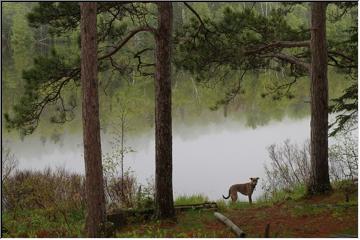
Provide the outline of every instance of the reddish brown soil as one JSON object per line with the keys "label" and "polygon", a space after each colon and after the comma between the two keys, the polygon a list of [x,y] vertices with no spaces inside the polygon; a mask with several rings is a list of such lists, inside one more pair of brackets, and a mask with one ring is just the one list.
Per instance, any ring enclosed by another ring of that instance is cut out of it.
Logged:
{"label": "reddish brown soil", "polygon": [[[264,235],[265,226],[270,222],[270,237],[329,237],[334,234],[345,232],[352,226],[352,228],[356,228],[357,224],[357,207],[345,209],[341,217],[336,217],[334,213],[330,210],[324,210],[323,212],[316,214],[305,214],[297,216],[292,214],[286,207],[281,206],[279,207],[274,207],[263,209],[253,209],[239,210],[232,212],[229,216],[230,219],[247,233],[251,236],[263,237]],[[254,217],[260,210],[264,214],[260,217]]]}
{"label": "reddish brown soil", "polygon": [[[258,207],[233,210],[223,214],[228,217],[250,237],[264,237],[265,228],[267,224],[270,224],[270,237],[331,237],[337,234],[346,233],[357,234],[358,218],[358,210],[357,205],[342,206],[337,204],[342,196],[338,194],[333,194],[328,196],[317,196],[309,199],[305,199],[297,202],[285,202],[274,205],[270,207]],[[215,229],[220,229],[223,223],[217,222],[210,222],[206,224],[208,228]]]}
{"label": "reddish brown soil", "polygon": [[[343,194],[339,193],[335,193],[324,196],[320,196],[294,201],[288,201],[268,206],[260,206],[255,204],[251,207],[238,209],[228,209],[220,212],[229,218],[247,234],[247,237],[264,237],[265,226],[270,223],[270,237],[333,237],[339,234],[344,234],[357,235],[358,231],[358,207],[355,200],[352,204],[344,204]],[[177,216],[179,222],[165,222],[147,225],[147,223],[128,226],[121,231],[126,237],[126,232],[137,231],[137,236],[140,236],[147,231],[157,231],[156,229],[166,230],[165,237],[224,237],[222,238],[236,237],[229,228],[215,218],[212,213],[205,213],[200,211],[195,214],[188,215],[187,213],[182,213]]]}

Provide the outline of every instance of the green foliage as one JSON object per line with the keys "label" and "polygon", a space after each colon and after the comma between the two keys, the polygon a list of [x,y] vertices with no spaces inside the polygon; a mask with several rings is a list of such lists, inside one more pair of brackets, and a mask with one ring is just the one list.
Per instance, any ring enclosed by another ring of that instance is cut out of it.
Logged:
{"label": "green foliage", "polygon": [[[12,113],[6,113],[4,117],[8,129],[16,129],[20,130],[22,135],[31,134],[35,130],[39,123],[41,116],[46,115],[51,122],[62,123],[71,120],[75,117],[73,111],[76,106],[76,100],[71,92],[67,99],[66,85],[72,80],[75,84],[70,86],[71,89],[78,85],[80,66],[79,48],[74,50],[60,53],[53,48],[50,54],[46,54],[35,58],[33,67],[24,71],[22,76],[25,81],[24,92],[19,100],[15,105]],[[27,17],[31,26],[38,29],[45,25],[49,26],[49,32],[59,36],[59,40],[64,41],[74,37],[78,28],[80,18],[79,3],[57,2],[48,3],[38,3],[33,7]],[[118,42],[118,38],[122,38],[127,29],[127,22],[121,22],[129,13],[134,14],[144,14],[141,4],[135,4],[113,3],[98,3],[99,25],[98,23],[99,49],[108,47],[112,43]],[[99,71],[105,71],[116,68],[120,75],[126,72],[127,76],[132,73],[129,66],[123,69],[117,64],[113,62],[117,59],[114,55],[111,61],[100,61],[99,66]],[[21,40],[22,47],[30,44],[26,44]],[[17,25],[14,24],[14,30],[17,30]],[[14,39],[20,38],[15,36]]]}
{"label": "green foliage", "polygon": [[27,15],[28,21],[29,19],[30,26],[35,27],[39,27],[43,24],[48,24],[51,26],[50,33],[63,33],[76,28],[79,24],[80,20],[80,7],[78,3],[74,2],[39,2],[38,5],[33,8],[32,12]]}
{"label": "green foliage", "polygon": [[[6,127],[9,128],[15,128],[21,130],[24,135],[29,134],[33,132],[37,126],[41,115],[47,105],[51,104],[56,106],[56,114],[51,117],[52,122],[64,122],[67,118],[66,112],[71,114],[75,104],[71,99],[66,107],[61,94],[64,87],[73,79],[74,81],[78,80],[79,69],[74,68],[65,60],[63,56],[59,56],[55,51],[52,51],[51,55],[46,57],[41,56],[35,59],[33,68],[23,72],[23,77],[25,81],[25,91],[18,102],[14,107],[14,112],[12,117],[9,113],[5,113]],[[73,78],[63,78],[70,75]]]}
{"label": "green foliage", "polygon": [[305,196],[306,192],[306,186],[304,185],[297,185],[291,190],[282,189],[273,191],[269,197],[265,194],[264,194],[258,199],[257,203],[264,203],[262,204],[270,203],[274,203],[291,200],[294,201],[301,199]]}
{"label": "green foliage", "polygon": [[351,86],[345,89],[342,95],[332,100],[333,102],[330,107],[330,112],[337,114],[336,120],[329,126],[333,128],[329,136],[334,136],[342,130],[346,130],[347,126],[353,122],[357,122],[358,102],[358,83],[357,79],[358,57],[358,43],[357,39],[358,33],[357,18],[358,4],[347,2],[341,2],[328,5],[328,14],[330,17],[331,24],[328,25],[329,45],[329,49],[328,54],[330,59],[329,64],[336,66],[339,72],[347,74]]}
{"label": "green foliage", "polygon": [[[268,70],[280,71],[285,69],[286,74],[297,77],[307,75],[308,71],[284,59],[274,56],[279,53],[294,57],[303,62],[309,62],[310,54],[308,48],[297,48],[285,49],[280,46],[272,45],[270,43],[287,42],[299,42],[311,39],[308,23],[309,9],[308,4],[293,3],[285,3],[281,7],[272,9],[269,14],[265,14],[255,7],[246,7],[242,8],[228,7],[224,8],[222,16],[214,19],[203,18],[204,24],[200,24],[198,20],[194,19],[178,31],[175,39],[178,44],[175,60],[176,66],[197,75],[197,80],[205,82],[210,80],[221,81],[227,80],[223,76],[234,70],[250,70],[262,72]],[[335,66],[338,71],[351,75],[353,79],[357,79],[357,29],[356,25],[357,19],[357,4],[329,4],[328,14],[332,24],[328,24],[329,58],[329,66]],[[263,93],[264,97],[271,93],[273,100],[278,100],[284,96],[292,99],[295,95],[285,89],[290,89],[292,83],[282,82],[274,85],[274,89]],[[357,95],[353,94],[349,97],[353,104],[349,105],[351,112],[346,114],[340,114],[338,119],[340,123],[339,128],[352,117],[353,113],[357,113]],[[218,105],[227,105],[233,98],[228,95],[239,95],[240,83],[239,86],[232,86],[222,100],[218,101]],[[333,16],[333,11],[337,11],[337,17]],[[348,111],[343,105],[341,111]],[[346,99],[346,94],[342,97]],[[355,85],[357,93],[357,84]],[[242,85],[241,89],[245,89]]]}
{"label": "green foliage", "polygon": [[[302,101],[308,97],[308,85],[306,79],[299,78],[290,91],[274,91],[279,87],[290,83],[294,80],[285,76],[292,73],[287,67],[283,73],[270,74],[270,69],[278,70],[284,68],[283,64],[268,63],[269,60],[243,56],[244,51],[251,50],[262,44],[280,37],[284,40],[304,39],[309,32],[301,32],[304,22],[294,23],[306,14],[307,4],[298,4],[293,7],[293,11],[284,14],[284,7],[279,4],[269,4],[269,10],[266,15],[257,3],[253,9],[251,3],[195,3],[191,5],[199,12],[206,26],[201,27],[191,11],[181,5],[184,28],[177,26],[178,36],[185,38],[175,38],[175,43],[190,43],[174,45],[175,64],[180,59],[193,74],[184,73],[181,66],[173,75],[173,102],[174,122],[192,124],[199,112],[205,117],[210,115],[206,108],[217,110],[224,106],[224,113],[212,114],[216,121],[229,112],[236,119],[245,119],[249,126],[254,127],[268,123],[270,119],[282,119],[285,115],[284,109],[291,112],[291,116],[302,117],[308,115],[309,107]],[[31,26],[35,27],[35,39],[40,39],[38,32],[46,22],[52,32],[60,35],[43,55],[42,68],[37,65],[32,68],[31,56],[36,56],[32,50],[37,46],[25,47],[26,51],[19,51],[15,57],[17,76],[12,75],[12,66],[6,66],[4,74],[5,97],[4,106],[8,127],[20,129],[24,135],[32,133],[37,125],[40,109],[45,106],[40,116],[53,122],[64,122],[80,116],[80,111],[74,112],[76,103],[81,99],[76,89],[78,74],[75,74],[75,85],[72,80],[61,89],[61,95],[65,103],[65,111],[58,96],[53,102],[45,101],[56,95],[63,79],[54,84],[54,88],[44,88],[44,82],[50,82],[54,76],[68,77],[70,69],[79,68],[79,47],[76,43],[79,38],[78,33],[79,8],[77,3],[35,3],[31,5],[19,4],[23,8],[28,9]],[[153,127],[154,87],[149,76],[141,75],[145,72],[152,75],[153,67],[142,69],[140,73],[137,68],[138,60],[133,55],[143,49],[153,48],[153,37],[146,33],[138,33],[135,38],[129,41],[121,53],[113,56],[117,70],[109,60],[99,61],[99,76],[101,121],[104,131],[111,125],[112,118],[117,111],[119,103],[127,102],[129,106],[129,120],[135,127],[130,134],[136,134]],[[148,23],[152,25],[156,23],[155,13],[156,8],[151,4],[98,3],[98,14],[99,52],[104,53],[112,49],[108,47],[117,43],[131,30],[142,24],[140,20],[130,18],[131,13],[144,14]],[[33,76],[39,73],[40,79],[33,78],[34,85],[19,81],[22,70]],[[147,51],[140,57],[143,62],[150,63],[154,62],[153,51]],[[233,111],[245,102],[248,110],[245,115]],[[12,2],[6,11],[6,18],[15,13]],[[193,64],[205,65],[204,71],[198,73],[197,68],[192,68]],[[242,80],[240,76],[246,67],[253,69],[259,66],[255,71],[248,71]],[[56,48],[56,58],[49,53],[51,48]],[[70,126],[74,130],[79,127],[79,122]],[[48,130],[41,130],[43,135],[49,135]],[[58,69],[64,69],[63,73],[55,74]],[[347,19],[341,28],[349,26]],[[290,50],[290,53],[299,54],[302,52]],[[118,14],[115,20],[110,12]],[[16,105],[15,110],[9,110],[12,105]],[[14,99],[14,95],[25,96]],[[259,99],[261,93],[266,99]],[[17,91],[24,88],[26,93]],[[220,62],[225,65],[216,67]],[[268,97],[276,100],[270,102]],[[42,121],[46,127],[48,122]],[[213,60],[210,65],[206,63]]]}
{"label": "green foliage", "polygon": [[32,30],[29,27],[26,20],[25,15],[28,10],[26,7],[20,4],[16,6],[18,9],[13,17],[11,39],[11,44],[14,50],[16,51],[20,51],[24,50],[25,46],[29,46],[30,45],[34,42],[34,38]]}
{"label": "green foliage", "polygon": [[329,128],[333,128],[329,135],[330,136],[334,136],[343,130],[345,130],[350,127],[350,128],[357,123],[358,93],[358,83],[353,81],[352,85],[344,90],[344,94],[337,98],[332,99],[333,103],[330,107],[330,112],[337,114],[334,122],[330,124]]}
{"label": "green foliage", "polygon": [[277,11],[273,10],[268,17],[263,16],[252,9],[246,8],[242,11],[235,11],[230,8],[225,8],[223,14],[223,18],[215,22],[204,18],[205,26],[199,26],[198,21],[194,20],[189,24],[185,26],[181,32],[178,32],[176,38],[179,44],[175,62],[178,67],[186,69],[193,73],[196,72],[203,74],[210,71],[210,75],[218,72],[218,64],[228,66],[232,69],[262,69],[269,66],[269,60],[256,54],[250,54],[251,51],[255,50],[260,46],[275,41],[299,41],[309,38],[309,33],[292,28],[285,20],[285,16]]}
{"label": "green foliage", "polygon": [[84,212],[82,211],[71,210],[68,215],[65,221],[64,217],[60,213],[54,214],[49,214],[49,211],[46,209],[37,209],[33,210],[26,210],[20,211],[15,214],[8,212],[2,214],[4,226],[7,232],[3,237],[12,237],[10,238],[19,237],[81,237],[85,222]]}

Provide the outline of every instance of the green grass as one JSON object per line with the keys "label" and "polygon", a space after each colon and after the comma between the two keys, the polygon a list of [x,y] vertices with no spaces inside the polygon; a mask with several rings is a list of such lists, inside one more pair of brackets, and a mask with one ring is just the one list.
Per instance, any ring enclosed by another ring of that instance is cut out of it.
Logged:
{"label": "green grass", "polygon": [[116,237],[127,237],[125,238],[134,237],[159,238],[166,237],[187,238],[191,237],[202,238],[206,237],[211,238],[219,236],[218,234],[222,234],[225,236],[231,236],[232,232],[225,228],[219,232],[219,231],[206,228],[206,222],[210,222],[215,220],[213,215],[213,211],[199,210],[189,210],[178,215],[176,223],[172,222],[168,222],[154,221],[147,222],[146,224],[139,224],[131,226],[130,229],[124,230],[119,231],[121,232],[116,233]]}
{"label": "green grass", "polygon": [[280,190],[273,193],[272,193],[271,197],[267,199],[266,200],[265,195],[260,196],[260,197],[257,201],[257,203],[275,203],[285,201],[298,200],[304,197],[306,193],[306,187],[303,185],[297,185],[299,186],[295,186],[291,191]]}
{"label": "green grass", "polygon": [[354,185],[354,184],[352,180],[348,179],[344,180],[340,180],[335,182],[332,182],[332,186],[334,189],[341,190],[347,187],[355,186]]}
{"label": "green grass", "polygon": [[217,237],[217,232],[215,231],[211,231],[203,229],[194,229],[189,232],[176,232],[175,233],[173,229],[163,229],[159,227],[147,227],[144,229],[138,230],[138,229],[128,232],[121,233],[117,233],[116,236],[118,238],[171,238],[191,238],[213,238]]}
{"label": "green grass", "polygon": [[224,200],[222,199],[217,201],[216,202],[217,206],[219,211],[226,211],[228,207],[227,204],[228,203]]}
{"label": "green grass", "polygon": [[[218,211],[229,215],[241,212],[251,211],[254,219],[261,221],[267,218],[266,213],[261,209],[255,210],[262,207],[277,208],[273,204],[280,201],[284,203],[283,208],[290,217],[313,216],[329,211],[334,219],[341,219],[345,218],[350,210],[352,210],[357,203],[357,196],[351,195],[350,202],[346,202],[339,197],[342,193],[340,190],[327,198],[328,202],[308,203],[306,199],[301,200],[305,193],[305,188],[300,186],[290,193],[288,192],[279,192],[270,199],[262,199],[256,200],[251,206],[248,201],[238,201],[234,203],[222,199],[217,201]],[[24,210],[13,212],[5,212],[2,214],[4,226],[8,231],[8,233],[3,233],[3,237],[79,237],[83,236],[84,222],[84,211],[67,211],[66,218],[57,211],[50,209],[37,209],[35,210]],[[206,209],[190,210],[178,214],[176,223],[166,223],[153,220],[145,222],[137,219],[132,223],[118,230],[115,237],[146,237],[150,238],[165,237],[177,237],[181,238],[186,237],[190,238],[195,237],[231,237],[232,232],[225,228],[221,230],[212,227],[216,220],[213,215],[213,212]],[[179,196],[175,201],[175,205],[195,204],[209,201],[208,197],[200,194]],[[291,233],[281,232],[281,236],[291,236]],[[353,227],[348,232],[353,233]],[[293,199],[285,202],[286,198]]]}
{"label": "green grass", "polygon": [[175,201],[175,205],[182,205],[193,204],[197,204],[207,202],[209,201],[209,199],[208,197],[201,194],[195,194],[193,195],[182,195],[176,198]]}
{"label": "green grass", "polygon": [[249,208],[255,206],[255,203],[252,204],[252,206],[249,202],[245,201],[238,201],[234,203],[230,201],[229,201],[227,205],[228,208],[231,209],[242,209]]}
{"label": "green grass", "polygon": [[293,210],[292,208],[291,213],[294,217],[304,216],[308,216],[317,215],[329,210],[326,208],[321,208],[317,206],[315,206],[308,204],[310,205],[297,205],[293,206]]}
{"label": "green grass", "polygon": [[82,231],[84,227],[84,216],[83,212],[75,212],[67,213],[64,218],[64,215],[58,213],[54,213],[51,209],[36,209],[32,210],[23,210],[10,213],[6,212],[2,213],[3,222],[4,226],[8,233],[3,234],[4,237],[80,237]]}

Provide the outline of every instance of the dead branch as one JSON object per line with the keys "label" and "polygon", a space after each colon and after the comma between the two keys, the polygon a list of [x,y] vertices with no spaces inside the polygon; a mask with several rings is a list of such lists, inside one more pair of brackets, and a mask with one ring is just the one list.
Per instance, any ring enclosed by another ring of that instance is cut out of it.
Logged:
{"label": "dead branch", "polygon": [[223,215],[218,212],[215,212],[214,215],[216,218],[230,228],[235,233],[237,237],[241,237],[241,238],[245,237],[246,234],[236,225],[229,219]]}

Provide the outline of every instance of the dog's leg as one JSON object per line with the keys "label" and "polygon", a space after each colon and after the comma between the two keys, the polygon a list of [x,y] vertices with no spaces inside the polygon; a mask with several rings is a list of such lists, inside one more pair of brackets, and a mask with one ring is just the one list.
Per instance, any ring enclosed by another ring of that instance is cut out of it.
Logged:
{"label": "dog's leg", "polygon": [[235,203],[237,200],[237,193],[231,193],[231,198],[233,203]]}
{"label": "dog's leg", "polygon": [[252,204],[252,200],[251,193],[248,197],[249,199],[249,203]]}

